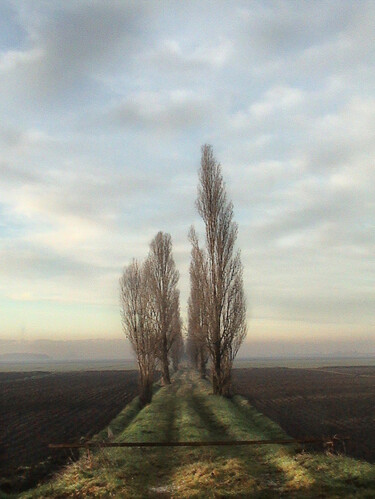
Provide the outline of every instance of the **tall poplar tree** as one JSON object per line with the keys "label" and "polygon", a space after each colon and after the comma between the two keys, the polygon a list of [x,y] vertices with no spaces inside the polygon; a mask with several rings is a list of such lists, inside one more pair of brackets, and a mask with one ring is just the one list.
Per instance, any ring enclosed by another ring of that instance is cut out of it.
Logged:
{"label": "tall poplar tree", "polygon": [[170,376],[169,363],[171,348],[181,332],[181,325],[179,299],[179,292],[177,285],[179,278],[179,273],[176,268],[172,253],[172,240],[170,234],[159,232],[151,242],[149,254],[145,264],[147,276],[147,282],[151,296],[151,304],[153,312],[154,324],[158,341],[157,353],[162,373],[162,380],[164,384],[170,384]]}
{"label": "tall poplar tree", "polygon": [[210,355],[212,366],[213,393],[228,396],[231,390],[231,371],[234,359],[246,335],[246,306],[243,285],[243,271],[239,251],[235,251],[238,228],[233,219],[233,207],[232,202],[228,200],[220,164],[215,160],[211,145],[204,145],[202,149],[201,164],[199,175],[198,197],[196,203],[198,211],[204,222],[206,246],[203,256],[205,260],[204,266],[206,275],[207,289],[204,306],[207,319],[206,344]]}

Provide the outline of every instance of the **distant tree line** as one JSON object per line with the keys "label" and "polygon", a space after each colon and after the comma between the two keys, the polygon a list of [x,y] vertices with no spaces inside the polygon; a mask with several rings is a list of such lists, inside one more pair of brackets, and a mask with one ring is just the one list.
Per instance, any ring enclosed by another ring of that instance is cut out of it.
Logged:
{"label": "distant tree line", "polygon": [[[191,247],[190,280],[190,295],[188,303],[188,330],[186,342],[186,350],[191,362],[199,371],[202,378],[207,376],[209,363],[212,385],[214,394],[229,396],[231,392],[231,372],[234,359],[246,335],[246,310],[240,253],[235,250],[238,228],[233,219],[233,206],[227,197],[220,164],[214,158],[211,145],[203,145],[196,206],[205,226],[205,246],[201,247],[194,226],[188,231]],[[184,350],[178,288],[179,275],[172,254],[172,240],[169,234],[159,232],[151,242],[148,256],[142,264],[135,260],[125,268],[120,280],[122,321],[124,330],[137,357],[140,375],[140,399],[143,405],[149,403],[152,397],[152,385],[157,364],[161,371],[163,384],[171,383],[169,364],[171,360],[174,371],[178,369]]]}

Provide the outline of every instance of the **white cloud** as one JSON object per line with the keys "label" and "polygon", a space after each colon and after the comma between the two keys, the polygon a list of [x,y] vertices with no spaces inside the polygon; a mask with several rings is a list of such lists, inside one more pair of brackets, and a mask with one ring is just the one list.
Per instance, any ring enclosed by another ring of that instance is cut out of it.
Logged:
{"label": "white cloud", "polygon": [[155,130],[164,130],[177,131],[194,126],[199,126],[204,122],[209,120],[212,115],[213,109],[213,105],[206,97],[191,91],[183,89],[177,89],[170,92],[139,92],[130,95],[123,101],[113,106],[106,116],[107,121],[116,126],[128,126],[152,128]]}
{"label": "white cloud", "polygon": [[43,50],[39,48],[35,48],[28,50],[23,51],[21,50],[9,50],[4,52],[0,54],[0,72],[7,73],[5,72],[15,71],[20,68],[24,68],[30,65],[40,62],[44,56]]}
{"label": "white cloud", "polygon": [[166,70],[170,72],[177,71],[193,71],[197,72],[219,69],[229,63],[233,53],[232,43],[227,39],[223,39],[214,44],[199,44],[193,47],[183,47],[182,43],[174,39],[165,39],[157,47],[145,53],[143,57],[146,63],[153,64],[162,70]]}
{"label": "white cloud", "polygon": [[257,118],[264,118],[277,112],[289,112],[293,110],[304,102],[304,92],[297,88],[290,88],[281,86],[277,86],[270,89],[266,92],[263,101],[253,103],[250,107],[250,114]]}

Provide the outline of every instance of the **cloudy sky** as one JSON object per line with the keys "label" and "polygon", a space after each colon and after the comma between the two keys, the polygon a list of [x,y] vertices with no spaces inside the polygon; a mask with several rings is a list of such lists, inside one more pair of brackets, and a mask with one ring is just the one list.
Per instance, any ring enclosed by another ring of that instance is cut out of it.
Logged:
{"label": "cloudy sky", "polygon": [[181,274],[182,313],[186,316],[189,252],[187,233],[192,222],[203,232],[194,206],[201,145],[209,142],[222,166],[229,194],[234,204],[244,267],[249,320],[248,353],[253,342],[313,341],[358,341],[375,352],[375,276],[374,272],[375,228],[375,1],[335,1],[211,1],[161,2],[0,0],[0,339],[54,339],[121,338],[117,282],[123,266],[133,258],[146,256],[149,242],[159,229],[171,233],[174,243],[174,255]]}

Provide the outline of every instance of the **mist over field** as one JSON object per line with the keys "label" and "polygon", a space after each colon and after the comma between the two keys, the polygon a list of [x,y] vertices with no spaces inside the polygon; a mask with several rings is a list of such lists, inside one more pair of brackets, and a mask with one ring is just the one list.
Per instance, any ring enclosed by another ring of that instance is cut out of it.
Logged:
{"label": "mist over field", "polygon": [[[49,361],[74,360],[100,360],[105,359],[112,360],[134,360],[134,355],[126,341],[122,338],[109,340],[104,338],[100,339],[72,340],[32,340],[28,341],[6,340],[0,340],[0,351],[5,356],[0,356],[0,362],[12,359],[5,354],[44,354],[50,357]],[[312,337],[310,341],[302,340],[298,343],[290,341],[277,341],[273,340],[265,341],[253,341],[244,344],[238,355],[239,359],[252,358],[308,357],[310,356],[334,358],[341,357],[369,357],[375,355],[375,347],[373,338],[369,337],[360,341],[353,339],[339,342],[333,341],[315,341]]]}

